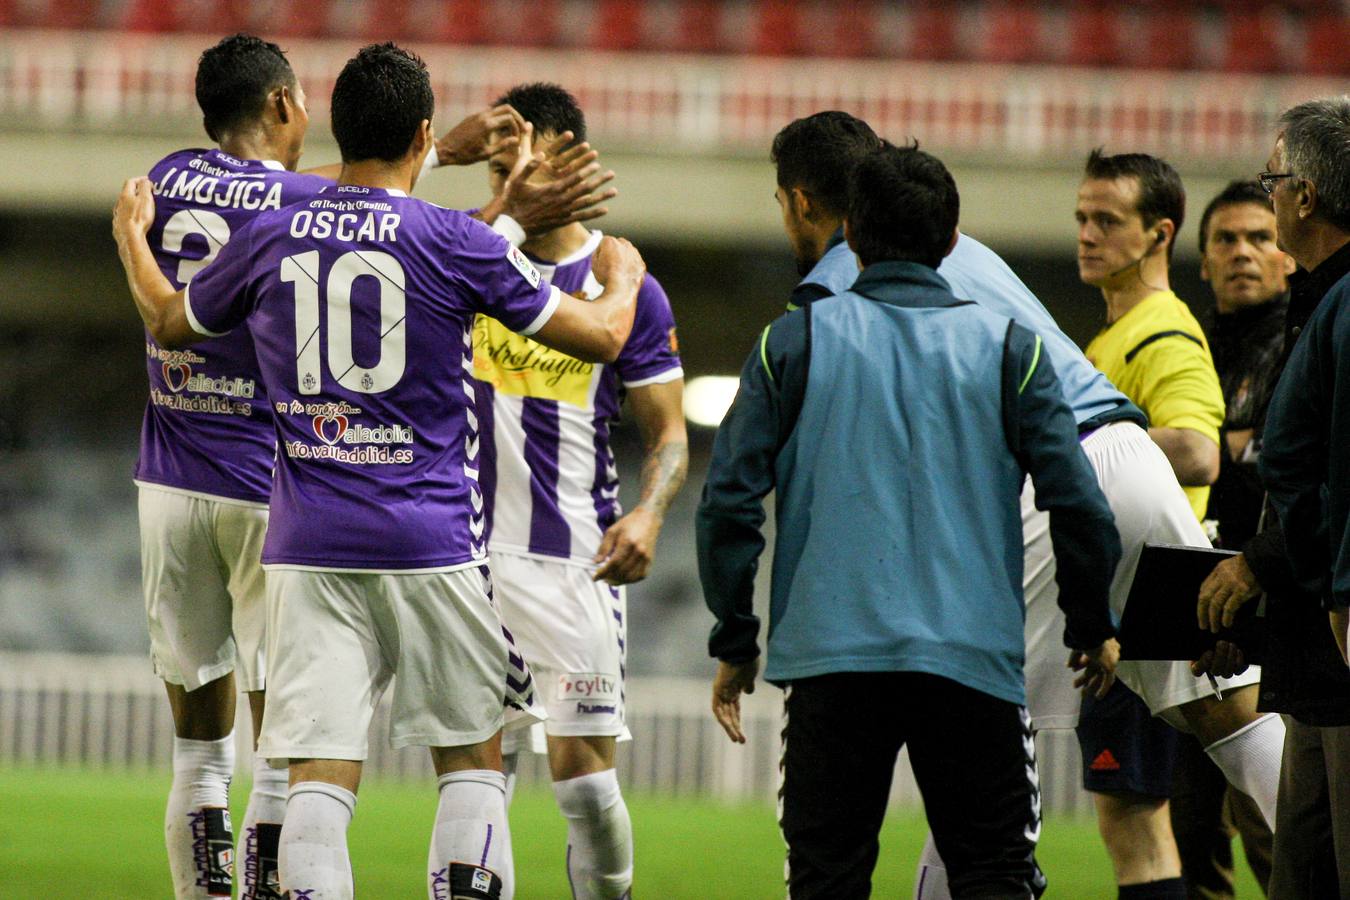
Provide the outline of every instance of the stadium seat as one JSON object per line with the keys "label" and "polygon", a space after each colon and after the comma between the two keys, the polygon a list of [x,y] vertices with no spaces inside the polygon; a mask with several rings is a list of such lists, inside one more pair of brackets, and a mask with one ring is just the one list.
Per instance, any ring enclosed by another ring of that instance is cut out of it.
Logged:
{"label": "stadium seat", "polygon": [[910,59],[937,61],[953,60],[960,56],[957,34],[957,23],[958,11],[953,5],[932,0],[925,0],[914,5],[910,16],[909,39],[904,55]]}
{"label": "stadium seat", "polygon": [[977,53],[977,60],[993,63],[1024,63],[1038,61],[1041,56],[1040,33],[1040,7],[1026,0],[1005,0],[987,4],[984,13],[983,39]]}
{"label": "stadium seat", "polygon": [[751,51],[759,55],[778,56],[802,55],[813,51],[812,42],[803,34],[800,6],[792,0],[760,0],[755,11],[754,34],[751,46]]}
{"label": "stadium seat", "polygon": [[1229,10],[1225,18],[1227,34],[1221,67],[1224,71],[1262,73],[1277,72],[1298,61],[1285,59],[1277,41],[1279,21],[1274,11],[1248,11],[1240,10]]}
{"label": "stadium seat", "polygon": [[644,43],[642,5],[640,0],[600,0],[596,8],[589,44],[597,49],[616,51],[640,49]]}
{"label": "stadium seat", "polygon": [[179,29],[178,4],[170,0],[131,0],[125,6],[122,14],[117,24],[119,28],[137,32],[171,32]]}
{"label": "stadium seat", "polygon": [[328,21],[331,10],[332,0],[290,0],[277,4],[270,12],[270,21],[264,31],[286,38],[316,38],[324,36],[328,30]]}
{"label": "stadium seat", "polygon": [[1131,54],[1128,64],[1144,68],[1177,69],[1198,68],[1200,64],[1196,39],[1197,23],[1194,11],[1167,5],[1149,11],[1144,20],[1143,38]]}
{"label": "stadium seat", "polygon": [[444,43],[473,45],[487,43],[488,35],[483,0],[449,0],[449,2],[435,5],[441,17],[434,22],[419,23],[428,40]]}
{"label": "stadium seat", "polygon": [[689,52],[717,52],[725,49],[722,44],[720,32],[722,4],[714,0],[685,0],[679,6],[679,23],[671,49]]}
{"label": "stadium seat", "polygon": [[1068,13],[1067,28],[1068,43],[1063,59],[1066,64],[1084,66],[1118,66],[1126,62],[1123,44],[1121,12],[1113,5],[1091,3],[1073,4]]}
{"label": "stadium seat", "polygon": [[48,0],[44,7],[30,20],[32,24],[38,27],[53,29],[86,29],[102,27],[102,23],[99,16],[100,4],[94,0]]}
{"label": "stadium seat", "polygon": [[256,6],[247,0],[215,0],[206,21],[206,30],[210,33],[215,33],[225,35],[234,33],[251,31],[251,19]]}
{"label": "stadium seat", "polygon": [[893,48],[881,46],[878,38],[879,20],[877,4],[872,2],[855,2],[846,4],[816,4],[814,11],[817,17],[804,19],[798,24],[809,38],[806,52],[812,55],[849,58],[892,54]]}
{"label": "stadium seat", "polygon": [[1303,71],[1315,75],[1338,76],[1350,74],[1350,56],[1347,52],[1347,42],[1350,38],[1350,28],[1344,14],[1337,12],[1322,12],[1309,17],[1306,22],[1305,53]]}
{"label": "stadium seat", "polygon": [[406,40],[417,36],[418,31],[413,25],[411,18],[410,0],[379,0],[365,4],[364,19],[359,24],[359,33],[363,39],[370,41]]}

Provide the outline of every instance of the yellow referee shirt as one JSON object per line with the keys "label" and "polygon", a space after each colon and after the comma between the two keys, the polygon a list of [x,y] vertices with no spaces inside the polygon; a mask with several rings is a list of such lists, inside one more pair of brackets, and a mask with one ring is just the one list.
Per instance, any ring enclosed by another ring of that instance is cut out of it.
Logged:
{"label": "yellow referee shirt", "polygon": [[[1099,334],[1087,345],[1086,356],[1099,370],[1149,417],[1151,426],[1194,429],[1218,443],[1225,410],[1222,391],[1203,330],[1188,308],[1171,290],[1151,294]],[[1183,487],[1197,519],[1204,520],[1211,487]]]}

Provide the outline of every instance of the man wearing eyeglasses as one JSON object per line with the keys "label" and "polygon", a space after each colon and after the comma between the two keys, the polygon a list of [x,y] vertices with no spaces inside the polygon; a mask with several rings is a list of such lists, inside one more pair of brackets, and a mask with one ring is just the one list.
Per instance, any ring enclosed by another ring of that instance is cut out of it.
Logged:
{"label": "man wearing eyeglasses", "polygon": [[[1252,566],[1253,579],[1224,578],[1219,572],[1201,587],[1199,619],[1216,631],[1243,605],[1266,591],[1264,673],[1259,709],[1287,712],[1286,740],[1279,792],[1270,896],[1284,898],[1350,897],[1350,677],[1345,664],[1347,613],[1350,596],[1350,452],[1350,259],[1350,96],[1301,103],[1282,114],[1279,135],[1260,182],[1272,197],[1279,246],[1297,261],[1300,270],[1290,277],[1291,293],[1286,321],[1285,362],[1268,411],[1259,469],[1274,515],[1268,509],[1265,529],[1252,540],[1278,552],[1266,555],[1274,564]],[[1217,672],[1233,671],[1230,660],[1211,667]],[[1243,550],[1250,562],[1263,557]]]}

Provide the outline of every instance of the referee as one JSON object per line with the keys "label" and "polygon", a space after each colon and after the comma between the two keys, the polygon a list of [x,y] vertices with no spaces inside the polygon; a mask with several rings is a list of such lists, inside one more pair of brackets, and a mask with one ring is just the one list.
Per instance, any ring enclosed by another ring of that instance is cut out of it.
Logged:
{"label": "referee", "polygon": [[752,690],[758,666],[758,619],[752,613],[752,580],[762,548],[763,497],[778,492],[767,680],[786,688],[781,827],[788,845],[788,887],[792,898],[867,897],[895,758],[906,743],[954,897],[1039,895],[1046,885],[1033,856],[1039,832],[1039,799],[1023,684],[1022,531],[1018,504],[1025,472],[1034,478],[1038,506],[1049,510],[1069,646],[1092,689],[1109,687],[1117,658],[1106,595],[1121,549],[1110,511],[1077,441],[1077,429],[1038,337],[1013,321],[956,297],[935,270],[955,242],[960,198],[943,163],[915,148],[884,147],[866,156],[851,175],[845,237],[864,267],[852,289],[790,313],[766,328],[743,370],[739,394],[719,434],[697,521],[700,573],[708,605],[718,619],[709,646],[720,662],[713,693],[713,711],[732,740],[741,741],[739,694]]}

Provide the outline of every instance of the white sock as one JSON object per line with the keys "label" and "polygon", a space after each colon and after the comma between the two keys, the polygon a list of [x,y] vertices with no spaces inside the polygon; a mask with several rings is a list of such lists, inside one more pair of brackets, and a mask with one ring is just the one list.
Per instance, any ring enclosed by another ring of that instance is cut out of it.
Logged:
{"label": "white sock", "polygon": [[1252,798],[1260,809],[1269,827],[1274,828],[1279,778],[1286,727],[1278,714],[1268,713],[1230,735],[1206,747],[1206,752],[1226,776],[1229,783]]}
{"label": "white sock", "polygon": [[253,762],[253,781],[239,841],[241,900],[279,900],[280,894],[276,879],[277,853],[280,829],[284,818],[288,791],[288,768],[273,768],[265,758],[255,755]]}
{"label": "white sock", "polygon": [[554,783],[553,787],[559,808],[568,823],[567,867],[574,900],[613,900],[627,896],[633,877],[633,842],[631,821],[621,793],[615,770],[610,769]]}
{"label": "white sock", "polygon": [[517,771],[519,760],[519,753],[503,754],[503,771],[505,778],[505,806],[509,810],[512,802],[517,782]]}
{"label": "white sock", "polygon": [[483,900],[508,900],[514,896],[513,860],[505,803],[506,776],[493,770],[462,770],[444,774],[438,779],[439,799],[428,859],[428,888],[430,900],[445,900],[450,884],[454,880],[455,897],[471,897]]}
{"label": "white sock", "polygon": [[354,889],[347,843],[347,830],[354,813],[356,796],[342,787],[318,781],[299,782],[289,790],[278,856],[281,886],[294,897],[302,895],[309,900],[352,900]]}
{"label": "white sock", "polygon": [[914,900],[952,900],[948,885],[945,864],[937,850],[931,832],[928,833],[920,859],[915,884]]}
{"label": "white sock", "polygon": [[175,737],[173,751],[173,779],[165,812],[165,838],[175,895],[179,899],[229,895],[233,845],[228,809],[228,795],[235,762],[233,734],[214,741],[199,741]]}

